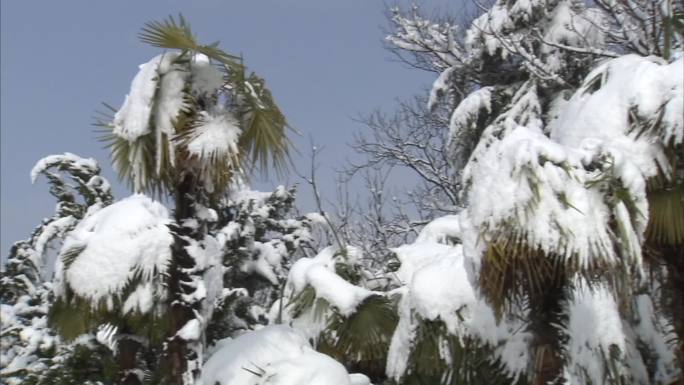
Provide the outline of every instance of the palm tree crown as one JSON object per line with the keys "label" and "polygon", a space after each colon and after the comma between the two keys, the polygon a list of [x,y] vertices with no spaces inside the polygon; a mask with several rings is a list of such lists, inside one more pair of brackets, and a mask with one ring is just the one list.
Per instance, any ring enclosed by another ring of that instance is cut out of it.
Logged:
{"label": "palm tree crown", "polygon": [[141,30],[140,39],[145,43],[168,50],[141,66],[131,85],[131,89],[120,109],[112,109],[114,116],[97,123],[105,129],[104,140],[110,149],[115,170],[137,192],[149,192],[161,194],[172,192],[186,174],[193,173],[207,193],[214,196],[222,194],[233,176],[257,165],[264,172],[270,165],[280,171],[287,164],[289,143],[285,131],[289,126],[262,79],[253,73],[247,75],[241,58],[227,53],[217,47],[218,43],[203,46],[197,43],[189,26],[181,16],[178,22],[172,18],[159,22],[150,22]]}

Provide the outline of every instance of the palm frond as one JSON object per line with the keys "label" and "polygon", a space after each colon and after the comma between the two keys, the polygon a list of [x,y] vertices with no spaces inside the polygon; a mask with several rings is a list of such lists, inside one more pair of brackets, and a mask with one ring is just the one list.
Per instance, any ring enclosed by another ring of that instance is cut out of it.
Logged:
{"label": "palm frond", "polygon": [[168,19],[161,21],[154,21],[146,23],[139,35],[141,41],[156,47],[170,49],[178,49],[182,51],[190,51],[203,54],[210,58],[218,61],[233,70],[237,70],[242,68],[241,61],[239,57],[229,54],[218,48],[218,41],[208,45],[202,45],[198,44],[193,34],[189,25],[181,14],[177,23],[171,15]]}
{"label": "palm frond", "polygon": [[528,246],[524,236],[518,236],[510,239],[502,237],[489,244],[483,260],[479,281],[482,292],[494,309],[498,319],[502,317],[509,305],[518,305],[531,295],[543,294],[549,287],[561,285],[565,280],[568,273],[578,269],[573,263],[577,260],[573,258],[568,259],[557,256],[547,256],[540,248]]}
{"label": "palm frond", "polygon": [[499,385],[510,384],[527,384],[525,377],[521,376],[515,379],[507,374],[500,360],[495,356],[493,348],[471,338],[461,338],[448,334],[444,323],[439,320],[433,321],[417,318],[416,335],[409,358],[410,366],[405,377],[401,383],[408,385],[468,385],[491,384]]}
{"label": "palm frond", "polygon": [[338,314],[334,314],[317,346],[318,350],[331,356],[342,362],[348,367],[376,377],[384,375],[387,353],[392,336],[398,321],[397,309],[391,300],[382,296],[374,295],[369,297],[361,303],[355,313],[346,318]]}
{"label": "palm frond", "polygon": [[659,244],[676,245],[684,244],[684,184],[649,192],[648,196],[650,213],[648,226],[646,232],[647,239]]}
{"label": "palm frond", "polygon": [[251,163],[259,167],[260,171],[267,172],[269,165],[274,167],[278,172],[283,171],[287,166],[290,160],[289,153],[290,142],[286,134],[286,129],[290,128],[283,114],[275,103],[269,90],[265,87],[264,80],[252,73],[249,78],[240,83],[237,90],[244,99],[244,103],[241,107],[241,118],[243,125],[243,132],[240,142],[240,147],[250,159]]}

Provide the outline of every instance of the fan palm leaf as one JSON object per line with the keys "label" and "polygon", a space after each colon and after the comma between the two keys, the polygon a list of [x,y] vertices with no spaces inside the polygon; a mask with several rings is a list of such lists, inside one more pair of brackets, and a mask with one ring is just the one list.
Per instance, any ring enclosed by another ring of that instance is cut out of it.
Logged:
{"label": "fan palm leaf", "polygon": [[154,21],[146,23],[139,35],[141,41],[156,47],[170,49],[177,49],[183,51],[189,51],[203,54],[219,62],[233,70],[242,69],[241,59],[218,48],[218,41],[208,45],[202,45],[198,44],[191,30],[190,26],[180,14],[178,23],[172,16],[162,21]]}
{"label": "fan palm leaf", "polygon": [[323,337],[319,341],[317,348],[322,352],[327,354],[346,364],[346,366],[370,375],[375,378],[384,376],[387,353],[392,336],[398,321],[396,305],[392,300],[384,296],[372,295],[362,302],[353,314],[346,318],[335,313],[329,322]]}

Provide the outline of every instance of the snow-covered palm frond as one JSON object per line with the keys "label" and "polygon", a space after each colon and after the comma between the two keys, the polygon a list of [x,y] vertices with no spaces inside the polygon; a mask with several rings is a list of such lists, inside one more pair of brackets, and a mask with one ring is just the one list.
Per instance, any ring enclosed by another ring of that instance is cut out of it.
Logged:
{"label": "snow-covered palm frond", "polygon": [[462,384],[473,385],[485,383],[495,385],[520,385],[528,383],[525,376],[512,375],[506,368],[491,346],[484,345],[480,339],[469,337],[462,338],[449,334],[442,322],[425,320],[418,318],[412,350],[408,358],[409,366],[401,380],[401,384],[412,385],[432,384],[447,385],[458,385]]}
{"label": "snow-covered palm frond", "polygon": [[117,344],[116,335],[118,331],[118,327],[108,323],[100,326],[96,334],[96,340],[100,343],[108,348],[115,353],[117,349]]}
{"label": "snow-covered palm frond", "polygon": [[[118,319],[126,315],[150,315],[153,319],[158,310],[159,299],[165,297],[164,276],[170,262],[173,238],[167,225],[171,223],[166,208],[142,195],[134,195],[86,216],[67,237],[61,250],[56,270],[55,293],[58,301],[51,310],[51,321],[70,339],[86,331],[91,326],[107,321],[108,316]],[[74,312],[74,307],[81,311]],[[75,321],[74,316],[81,318]]]}
{"label": "snow-covered palm frond", "polygon": [[383,376],[385,372],[386,357],[392,335],[397,323],[397,310],[391,299],[383,296],[375,295],[369,297],[361,303],[354,313],[346,317],[336,313],[333,314],[317,343],[317,349],[343,363],[349,367],[353,367],[373,377]]}
{"label": "snow-covered palm frond", "polygon": [[221,109],[210,112],[201,111],[191,128],[176,136],[175,140],[185,149],[189,162],[196,162],[199,170],[200,178],[208,192],[213,192],[215,186],[227,186],[234,175],[241,172],[240,159],[241,155],[238,143],[242,131],[238,122],[231,112]]}
{"label": "snow-covered palm frond", "polygon": [[149,191],[159,194],[172,187],[176,178],[174,170],[178,150],[173,145],[172,139],[176,135],[178,126],[193,114],[195,102],[187,90],[190,60],[185,54],[167,53],[158,56],[140,66],[140,70],[132,82],[130,91],[120,109],[115,111],[111,121],[101,121],[96,124],[102,127],[104,132],[102,139],[110,150],[114,168],[122,179],[126,179],[135,192]]}

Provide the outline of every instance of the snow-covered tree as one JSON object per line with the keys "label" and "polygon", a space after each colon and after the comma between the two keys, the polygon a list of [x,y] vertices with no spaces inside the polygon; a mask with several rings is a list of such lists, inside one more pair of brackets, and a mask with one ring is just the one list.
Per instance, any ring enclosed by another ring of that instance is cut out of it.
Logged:
{"label": "snow-covered tree", "polygon": [[72,153],[47,157],[39,161],[31,172],[31,179],[35,182],[39,175],[44,175],[50,185],[50,193],[58,200],[53,217],[44,219],[28,239],[17,242],[12,246],[4,271],[0,275],[0,295],[2,314],[1,345],[0,354],[3,368],[0,373],[3,383],[14,384],[44,384],[52,377],[47,371],[61,370],[64,375],[72,377],[73,381],[64,383],[82,383],[90,378],[86,375],[81,377],[78,373],[78,365],[65,366],[62,361],[72,359],[71,351],[76,347],[63,345],[58,335],[48,325],[47,315],[53,303],[52,281],[46,276],[50,271],[49,260],[51,245],[58,245],[67,233],[75,227],[88,211],[96,211],[112,202],[112,197],[109,183],[99,175],[100,169],[95,160],[80,158]]}
{"label": "snow-covered tree", "polygon": [[[681,31],[662,29],[681,14],[680,5],[666,2],[621,2],[595,5],[564,1],[542,2],[495,2],[462,33],[455,25],[433,23],[414,10],[410,16],[394,12],[395,33],[387,40],[416,57],[419,65],[439,70],[427,107],[452,106],[449,127],[452,165],[458,173],[463,209],[457,216],[441,218],[429,224],[412,244],[393,249],[401,265],[394,290],[378,295],[397,299],[398,323],[387,354],[387,374],[398,383],[419,384],[426,380],[446,384],[469,383],[666,383],[681,376],[681,362],[677,368],[676,351],[681,349],[677,298],[671,291],[680,274],[681,184],[683,61]],[[360,302],[329,297],[338,291],[307,275],[312,298],[321,297],[346,317],[363,317]],[[368,298],[368,286],[344,291]],[[338,327],[331,334],[340,341],[348,331]],[[333,325],[334,315],[323,319],[321,331]],[[361,354],[352,348],[346,355]]]}
{"label": "snow-covered tree", "polygon": [[[643,269],[662,270],[648,258],[656,226],[661,240],[664,234],[679,233],[681,186],[682,68],[682,32],[662,30],[679,15],[682,5],[656,1],[600,3],[595,6],[565,1],[541,2],[496,2],[463,33],[454,25],[432,23],[414,10],[409,17],[395,11],[396,32],[387,39],[398,47],[419,56],[442,72],[434,84],[428,104],[449,103],[455,106],[451,115],[450,134],[455,168],[465,165],[462,172],[464,206],[460,235],[470,279],[502,326],[511,318],[523,321],[528,341],[527,364],[517,368],[534,384],[565,380],[582,383],[661,382],[673,373],[671,351],[663,347],[671,334],[670,324],[680,323],[670,312],[678,306],[647,306],[653,313],[642,313],[644,303],[659,303],[659,295],[638,297],[661,285],[650,283]],[[584,335],[577,329],[584,322],[594,322],[597,329],[614,331],[603,335]],[[665,253],[677,260],[683,244],[675,242]],[[655,202],[658,181],[667,180],[660,202]],[[680,276],[676,270],[665,274],[667,280]],[[629,52],[662,56],[641,57]]]}

